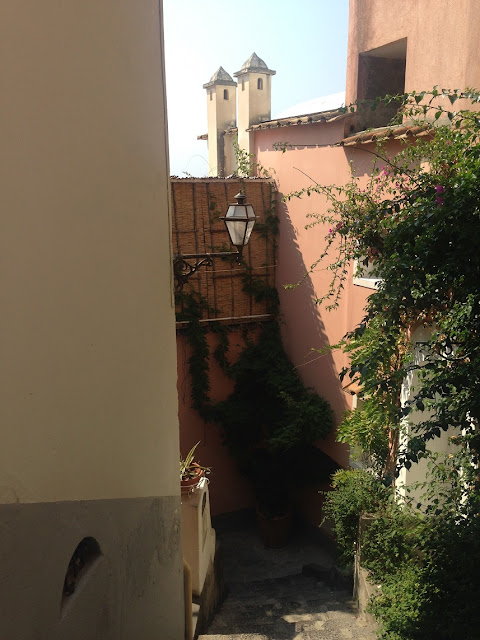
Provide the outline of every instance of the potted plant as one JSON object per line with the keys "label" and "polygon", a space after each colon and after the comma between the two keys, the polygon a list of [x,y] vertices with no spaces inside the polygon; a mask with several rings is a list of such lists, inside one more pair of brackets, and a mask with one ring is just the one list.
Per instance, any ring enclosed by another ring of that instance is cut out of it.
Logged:
{"label": "potted plant", "polygon": [[291,490],[290,481],[290,470],[285,456],[276,452],[272,452],[265,446],[260,446],[252,452],[251,459],[250,474],[256,498],[256,517],[261,539],[267,547],[276,548],[285,546],[288,542],[292,527]]}
{"label": "potted plant", "polygon": [[[235,386],[229,397],[215,406],[214,419],[222,425],[224,442],[243,473],[251,480],[256,495],[258,523],[266,546],[281,546],[287,542],[291,524],[291,497],[299,485],[311,481],[306,477],[308,470],[320,474],[326,470],[325,462],[330,460],[324,453],[319,465],[317,457],[313,463],[309,459],[318,451],[314,445],[318,440],[327,436],[333,426],[333,415],[329,403],[304,386],[283,349],[278,323],[273,322],[263,325],[257,341],[251,341],[231,368]],[[262,533],[271,525],[283,530],[277,537]]]}
{"label": "potted plant", "polygon": [[180,456],[180,472],[181,494],[187,494],[193,491],[198,485],[200,481],[206,474],[210,472],[210,468],[202,466],[194,460],[194,457],[196,449],[200,443],[200,441],[193,446],[185,457]]}

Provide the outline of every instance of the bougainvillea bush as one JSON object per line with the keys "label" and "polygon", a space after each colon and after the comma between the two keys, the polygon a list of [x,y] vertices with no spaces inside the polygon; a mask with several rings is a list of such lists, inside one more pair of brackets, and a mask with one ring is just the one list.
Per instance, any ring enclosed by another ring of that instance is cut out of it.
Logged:
{"label": "bougainvillea bush", "polygon": [[[330,206],[328,214],[312,215],[311,226],[324,225],[327,231],[321,254],[311,270],[324,266],[332,272],[330,289],[317,302],[334,309],[338,304],[346,278],[351,276],[351,266],[355,261],[358,275],[369,268],[378,280],[378,287],[369,297],[362,322],[338,346],[348,352],[351,365],[340,374],[359,381],[366,401],[361,413],[348,415],[339,429],[339,439],[370,454],[376,474],[384,483],[390,478],[393,486],[400,467],[409,468],[421,458],[428,457],[430,470],[423,488],[428,499],[413,506],[425,524],[415,542],[422,552],[398,561],[398,572],[382,572],[377,558],[377,578],[386,585],[373,610],[383,621],[383,637],[395,639],[478,637],[479,613],[468,604],[479,598],[478,575],[480,564],[478,544],[473,544],[479,521],[480,463],[480,132],[480,94],[476,91],[434,91],[394,97],[402,102],[399,118],[411,124],[416,134],[393,158],[381,142],[372,155],[374,162],[368,183],[353,175],[347,185],[327,186],[316,184],[292,194],[288,198],[320,193],[327,196]],[[429,454],[429,444],[447,430],[453,447],[442,457]],[[410,335],[419,326],[429,327],[428,338],[421,344],[422,358],[416,358]],[[408,399],[401,402],[402,384],[414,371],[417,382]],[[455,635],[455,609],[462,613],[462,633]],[[392,535],[386,517],[375,535]],[[416,620],[402,626],[402,605]],[[467,562],[464,545],[470,540],[471,557]],[[408,422],[415,412],[415,425]],[[400,512],[408,506],[399,504]]]}

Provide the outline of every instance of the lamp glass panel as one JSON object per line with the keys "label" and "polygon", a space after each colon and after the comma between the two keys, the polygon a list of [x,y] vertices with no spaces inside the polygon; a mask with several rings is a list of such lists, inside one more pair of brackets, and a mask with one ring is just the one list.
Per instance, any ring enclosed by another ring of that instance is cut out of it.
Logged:
{"label": "lamp glass panel", "polygon": [[[226,215],[225,223],[230,236],[231,242],[234,246],[244,246],[248,241],[251,232],[250,228],[247,238],[247,227],[250,223],[249,218],[254,217],[253,207],[250,205],[236,205],[230,205]],[[239,218],[238,221],[234,219]]]}
{"label": "lamp glass panel", "polygon": [[255,222],[254,220],[249,220],[247,224],[247,226],[245,236],[244,245],[248,245],[247,244],[250,238],[251,233],[253,229]]}
{"label": "lamp glass panel", "polygon": [[230,238],[232,245],[237,246],[242,246],[245,244],[244,237],[245,239],[246,224],[247,220],[242,220],[236,221],[233,219],[227,220],[225,222]]}

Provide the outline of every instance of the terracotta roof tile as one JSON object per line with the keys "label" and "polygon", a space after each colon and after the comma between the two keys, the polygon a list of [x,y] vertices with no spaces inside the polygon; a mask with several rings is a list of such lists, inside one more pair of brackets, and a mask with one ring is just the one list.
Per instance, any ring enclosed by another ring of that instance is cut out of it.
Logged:
{"label": "terracotta roof tile", "polygon": [[332,110],[290,117],[276,119],[264,122],[252,126],[246,131],[252,131],[264,129],[271,129],[289,126],[293,126],[316,123],[327,122],[331,122],[348,116],[351,114],[346,113],[344,109],[336,109]]}
{"label": "terracotta roof tile", "polygon": [[353,146],[359,144],[366,144],[378,141],[393,139],[405,139],[412,137],[428,135],[432,128],[431,124],[427,123],[423,125],[416,125],[408,124],[391,127],[383,127],[361,132],[343,139],[337,146]]}

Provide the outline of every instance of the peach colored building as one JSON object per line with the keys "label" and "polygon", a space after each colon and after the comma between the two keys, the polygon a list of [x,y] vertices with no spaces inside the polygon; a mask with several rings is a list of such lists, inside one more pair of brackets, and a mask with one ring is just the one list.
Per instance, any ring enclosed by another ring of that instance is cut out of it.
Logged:
{"label": "peach colored building", "polygon": [[[385,127],[396,110],[394,106],[349,116],[338,109],[272,120],[261,119],[248,127],[250,149],[261,166],[271,169],[278,192],[277,204],[280,223],[277,258],[276,281],[280,296],[285,349],[305,382],[330,401],[338,421],[345,410],[352,407],[352,395],[340,384],[339,371],[348,363],[339,351],[319,353],[311,350],[335,344],[361,320],[366,299],[374,284],[369,278],[353,279],[353,269],[338,310],[329,312],[313,302],[327,291],[331,274],[319,265],[295,290],[285,290],[284,285],[300,280],[321,253],[323,237],[328,230],[319,226],[306,230],[310,213],[326,213],[326,200],[318,195],[282,202],[282,196],[313,184],[346,184],[353,171],[356,176],[367,179],[373,168],[372,161],[376,138],[385,134]],[[480,22],[480,2],[473,0],[350,0],[350,10],[346,92],[346,103],[398,93],[431,89],[435,84],[441,88],[460,89],[480,86],[480,62],[477,33]],[[319,445],[343,467],[349,463],[349,453],[346,447],[336,442],[333,433],[331,439]],[[400,148],[401,141],[413,133],[406,125],[388,137],[387,152],[394,155]],[[243,136],[244,121],[237,121],[239,141]],[[237,131],[230,127],[225,137]],[[213,142],[208,135],[209,147]]]}
{"label": "peach colored building", "polygon": [[[414,0],[350,0],[349,35],[346,86],[346,104],[383,95],[430,89],[434,86],[461,89],[480,86],[480,64],[476,36],[477,27],[480,22],[480,4],[474,0],[427,0],[421,3]],[[326,202],[320,195],[280,204],[280,234],[278,252],[277,283],[281,298],[281,308],[286,320],[284,334],[287,351],[302,373],[306,382],[316,388],[332,402],[338,416],[352,401],[341,389],[337,374],[345,363],[340,353],[318,357],[309,350],[313,347],[334,344],[361,319],[363,307],[372,283],[365,280],[351,278],[345,289],[341,306],[337,311],[329,312],[314,305],[313,300],[326,292],[330,274],[318,267],[303,285],[292,291],[285,291],[283,285],[298,280],[319,255],[326,230],[318,227],[305,231],[309,212],[326,212]],[[353,118],[334,110],[302,117],[259,123],[250,128],[255,137],[254,152],[259,163],[273,169],[279,197],[315,182],[322,184],[345,184],[353,173],[367,178],[371,171],[375,139],[383,132],[377,131],[361,133],[363,128],[385,126],[393,115],[391,110],[380,110]],[[409,132],[400,128],[389,140],[387,150],[393,156],[400,148],[398,138],[405,138]],[[346,463],[347,457],[342,445],[332,443],[330,452],[339,462]],[[275,143],[287,143],[284,153],[275,150]],[[304,309],[304,313],[298,315],[298,308]]]}

